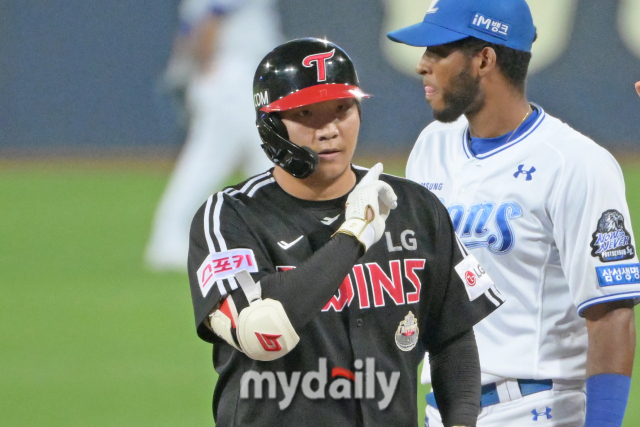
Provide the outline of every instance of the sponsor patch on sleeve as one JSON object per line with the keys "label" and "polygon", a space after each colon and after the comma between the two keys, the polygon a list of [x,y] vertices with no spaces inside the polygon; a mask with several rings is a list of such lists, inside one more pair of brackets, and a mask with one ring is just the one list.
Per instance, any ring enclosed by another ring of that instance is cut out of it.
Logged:
{"label": "sponsor patch on sleeve", "polygon": [[246,270],[251,273],[258,272],[258,268],[253,251],[250,249],[234,249],[228,251],[211,254],[206,258],[198,270],[197,274],[200,289],[204,297],[206,297],[210,289],[216,282],[233,276],[238,272],[242,270]]}
{"label": "sponsor patch on sleeve", "polygon": [[479,297],[492,286],[494,285],[494,283],[473,255],[470,254],[457,265],[454,268],[462,280],[470,300],[473,301]]}
{"label": "sponsor patch on sleeve", "polygon": [[596,271],[598,276],[599,287],[618,285],[640,284],[640,263],[636,263],[634,264],[624,264],[612,266],[600,267],[596,267]]}
{"label": "sponsor patch on sleeve", "polygon": [[598,221],[596,230],[592,235],[592,240],[590,244],[592,249],[591,256],[599,258],[601,262],[608,262],[632,259],[635,255],[635,249],[632,242],[630,233],[625,228],[623,215],[617,210],[611,209],[604,212]]}

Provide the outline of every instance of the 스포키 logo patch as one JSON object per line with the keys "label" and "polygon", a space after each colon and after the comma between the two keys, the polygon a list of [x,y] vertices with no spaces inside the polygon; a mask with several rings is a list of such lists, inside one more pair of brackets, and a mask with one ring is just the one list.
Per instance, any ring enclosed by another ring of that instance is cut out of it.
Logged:
{"label": "\uc2a4\ud3ec\ud0a4 logo patch", "polygon": [[611,209],[604,212],[598,221],[596,230],[592,235],[592,240],[589,247],[592,247],[591,256],[599,258],[601,262],[609,262],[630,259],[635,256],[635,249],[632,243],[630,234],[626,229],[624,225],[624,218],[622,214],[616,210]]}
{"label": "\uc2a4\ud3ec\ud0a4 logo patch", "polygon": [[417,343],[419,334],[419,330],[417,324],[417,320],[411,311],[410,311],[400,323],[395,334],[395,340],[399,349],[403,351],[409,351],[413,349]]}

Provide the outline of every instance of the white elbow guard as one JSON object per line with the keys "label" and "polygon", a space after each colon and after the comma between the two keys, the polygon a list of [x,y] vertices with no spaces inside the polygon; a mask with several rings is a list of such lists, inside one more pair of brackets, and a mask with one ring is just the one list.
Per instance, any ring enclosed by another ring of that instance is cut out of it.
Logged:
{"label": "white elbow guard", "polygon": [[[235,276],[245,294],[250,305],[237,314],[231,298],[227,298],[223,304],[209,316],[211,328],[219,336],[231,345],[253,359],[263,361],[270,361],[281,357],[290,352],[299,342],[299,337],[295,331],[281,303],[271,299],[261,299],[261,289],[259,283],[254,283],[249,273],[243,270]],[[238,340],[237,344],[233,336],[233,328]]]}

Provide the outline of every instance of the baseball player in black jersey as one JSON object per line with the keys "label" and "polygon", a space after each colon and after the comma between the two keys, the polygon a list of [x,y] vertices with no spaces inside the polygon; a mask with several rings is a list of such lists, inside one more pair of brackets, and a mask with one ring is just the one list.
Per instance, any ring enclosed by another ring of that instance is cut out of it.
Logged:
{"label": "baseball player in black jersey", "polygon": [[472,326],[504,302],[484,270],[456,239],[446,208],[426,189],[405,179],[381,174],[381,163],[368,171],[351,165],[360,123],[360,102],[363,97],[352,61],[341,48],[325,40],[299,39],[281,45],[268,54],[259,65],[254,78],[254,97],[258,128],[266,155],[277,165],[273,169],[211,196],[197,212],[191,226],[188,268],[198,336],[213,344],[213,364],[219,375],[213,399],[213,412],[217,426],[416,426],[417,368],[426,349],[430,352],[435,395],[446,426],[475,426],[480,400],[480,371]]}

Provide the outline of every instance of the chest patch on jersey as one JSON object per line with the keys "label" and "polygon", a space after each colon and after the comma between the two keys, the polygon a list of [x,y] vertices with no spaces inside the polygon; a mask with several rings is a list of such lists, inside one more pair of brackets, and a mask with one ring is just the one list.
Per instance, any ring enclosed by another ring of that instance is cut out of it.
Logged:
{"label": "chest patch on jersey", "polygon": [[246,270],[253,273],[258,272],[258,268],[253,251],[250,249],[234,249],[232,250],[210,254],[205,259],[197,272],[199,287],[204,297],[206,297],[209,291],[217,281],[225,279],[233,276],[241,270]]}
{"label": "chest patch on jersey", "polygon": [[470,254],[462,261],[454,267],[456,271],[462,280],[470,300],[472,301],[478,298],[494,284],[492,280],[474,256]]}
{"label": "chest patch on jersey", "polygon": [[624,218],[622,214],[616,210],[611,209],[604,212],[598,221],[596,230],[592,235],[592,239],[590,246],[592,249],[591,256],[599,258],[601,262],[609,262],[630,259],[635,256],[635,250],[631,240],[631,236],[624,226]]}
{"label": "chest patch on jersey", "polygon": [[617,285],[640,284],[640,266],[639,262],[634,264],[623,264],[607,267],[596,267],[596,271],[598,276],[598,282],[600,287]]}
{"label": "chest patch on jersey", "polygon": [[417,343],[419,334],[419,330],[417,324],[417,320],[411,311],[410,311],[400,323],[395,334],[395,338],[396,344],[401,351],[409,351],[413,349]]}

